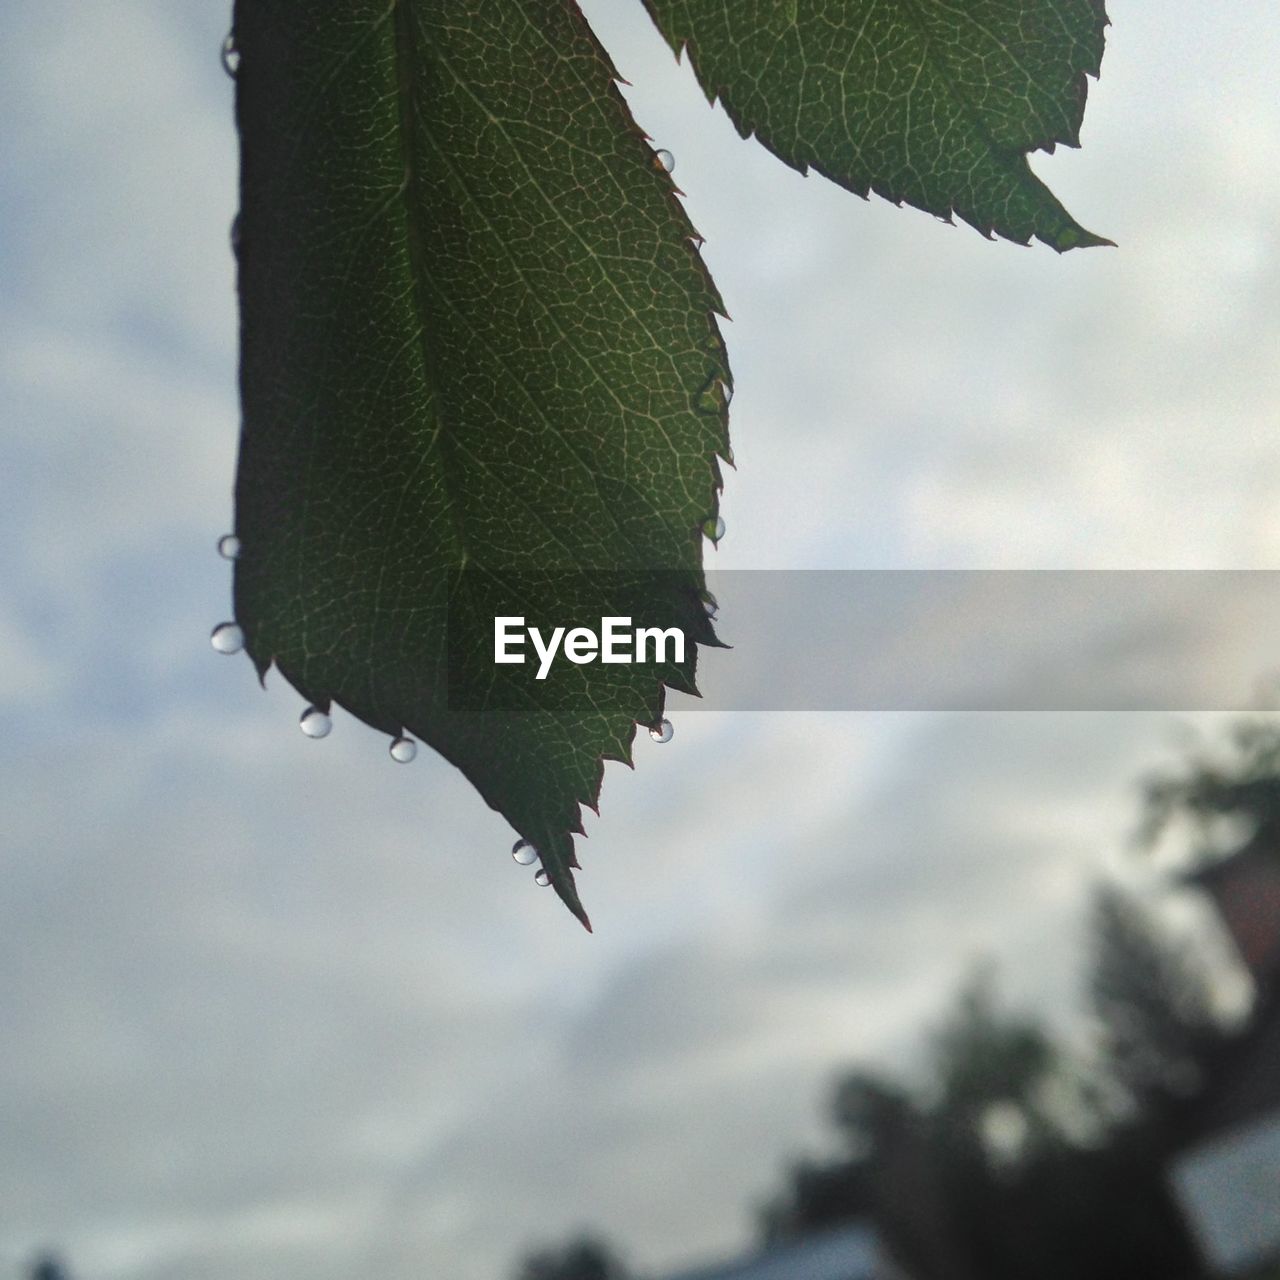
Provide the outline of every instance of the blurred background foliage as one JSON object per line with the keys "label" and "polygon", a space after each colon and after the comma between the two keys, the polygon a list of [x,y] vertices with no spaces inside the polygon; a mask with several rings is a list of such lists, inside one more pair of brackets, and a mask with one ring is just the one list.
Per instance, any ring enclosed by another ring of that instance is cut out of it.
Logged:
{"label": "blurred background foliage", "polygon": [[[1251,999],[1243,1010],[1220,996],[1221,953],[1205,929],[1193,934],[1165,923],[1162,900],[1145,901],[1116,883],[1101,883],[1092,896],[1082,990],[1087,1009],[1086,1034],[1074,1043],[1028,1013],[1003,1007],[995,966],[980,962],[960,985],[949,1013],[925,1035],[924,1068],[906,1075],[855,1065],[838,1074],[826,1107],[834,1152],[798,1160],[783,1173],[779,1190],[758,1212],[758,1243],[764,1251],[852,1221],[871,1223],[898,1266],[916,1280],[1128,1279],[1142,1274],[1177,1280],[1214,1275],[1171,1188],[1170,1164],[1201,1132],[1200,1114],[1271,1006],[1271,983],[1255,972]],[[1137,844],[1147,851],[1182,827],[1185,863],[1199,869],[1260,849],[1280,863],[1280,729],[1268,719],[1251,719],[1189,755],[1184,768],[1145,780]],[[604,1243],[586,1238],[526,1258],[517,1280],[626,1280],[630,1273]],[[1170,897],[1184,891],[1180,874],[1166,885]],[[1269,1266],[1252,1274],[1263,1280],[1280,1275]]]}

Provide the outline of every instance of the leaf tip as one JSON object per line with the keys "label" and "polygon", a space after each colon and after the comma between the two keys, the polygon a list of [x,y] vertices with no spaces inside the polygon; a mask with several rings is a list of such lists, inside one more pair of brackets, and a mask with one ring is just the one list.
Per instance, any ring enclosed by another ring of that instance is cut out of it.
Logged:
{"label": "leaf tip", "polygon": [[246,650],[254,667],[261,689],[266,689],[266,676],[275,662],[275,655],[261,659],[250,644]]}
{"label": "leaf tip", "polygon": [[1061,254],[1077,248],[1106,247],[1117,247],[1116,242],[1088,231],[1079,226],[1070,226],[1061,231],[1054,240],[1048,242],[1055,251]]}
{"label": "leaf tip", "polygon": [[573,916],[581,922],[588,933],[594,933],[591,923],[578,895],[571,875],[567,875],[562,881],[559,876],[554,879],[555,886],[558,894]]}

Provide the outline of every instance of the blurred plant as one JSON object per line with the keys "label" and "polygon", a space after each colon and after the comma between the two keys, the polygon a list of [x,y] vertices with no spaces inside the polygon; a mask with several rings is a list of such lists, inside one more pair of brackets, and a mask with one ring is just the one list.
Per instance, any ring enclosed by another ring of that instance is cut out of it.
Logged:
{"label": "blurred plant", "polygon": [[929,1039],[922,1076],[912,1087],[862,1068],[850,1072],[835,1087],[831,1113],[845,1151],[831,1162],[802,1162],[790,1171],[787,1188],[761,1212],[761,1230],[771,1243],[848,1219],[872,1220],[907,1271],[921,1280],[1097,1280],[1158,1273],[1167,1280],[1198,1275],[1195,1251],[1164,1185],[1162,1165],[1149,1148],[1114,1130],[1094,1083],[1034,1018],[1000,1008],[992,969],[983,966],[964,985],[950,1014]]}
{"label": "blurred plant", "polygon": [[1053,1112],[1052,1097],[1057,1083],[1064,1092],[1067,1086],[1067,1064],[1044,1028],[1031,1018],[1002,1011],[997,1000],[995,971],[983,965],[961,990],[956,1008],[933,1037],[931,1057],[936,1099],[931,1108],[934,1123],[945,1140],[959,1146],[970,1146],[986,1160],[1004,1163],[1021,1157],[1035,1146],[1056,1144],[1062,1129]]}
{"label": "blurred plant", "polygon": [[29,1280],[70,1280],[70,1274],[60,1260],[51,1253],[45,1253],[36,1258],[32,1264],[29,1273]]}
{"label": "blurred plant", "polygon": [[1144,811],[1137,833],[1138,844],[1152,848],[1170,828],[1180,823],[1188,823],[1201,846],[1196,852],[1198,861],[1210,861],[1223,854],[1221,828],[1226,822],[1229,841],[1253,840],[1280,848],[1280,723],[1268,718],[1253,718],[1237,722],[1227,733],[1224,748],[1204,748],[1192,752],[1182,768],[1154,773],[1143,782]]}
{"label": "blurred plant", "polygon": [[619,1259],[605,1243],[593,1236],[584,1236],[559,1247],[537,1251],[525,1258],[517,1274],[518,1280],[629,1280],[629,1274]]}
{"label": "blurred plant", "polygon": [[1199,1091],[1216,1057],[1230,1036],[1215,1006],[1207,969],[1195,950],[1161,930],[1151,912],[1114,884],[1097,889],[1092,906],[1089,1000],[1102,1029],[1103,1071],[1126,1097],[1137,1121],[1156,1125],[1173,1119],[1176,1109]]}

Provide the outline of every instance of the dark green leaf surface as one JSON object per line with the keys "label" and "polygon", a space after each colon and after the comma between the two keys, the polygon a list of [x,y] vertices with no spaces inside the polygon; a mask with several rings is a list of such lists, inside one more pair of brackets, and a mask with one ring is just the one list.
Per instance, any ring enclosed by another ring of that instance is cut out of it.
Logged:
{"label": "dark green leaf surface", "polygon": [[949,219],[954,213],[986,235],[994,233],[1025,244],[1034,236],[1059,250],[1108,242],[1082,228],[1031,171],[1025,154],[1061,143],[1077,147],[1086,98],[1086,74],[1098,75],[1107,21],[1102,0],[644,0],[654,20],[677,54],[685,48],[708,98],[719,99],[743,136],[753,134],[784,161],[805,173],[810,167],[864,197],[871,191]]}
{"label": "dark green leaf surface", "polygon": [[[407,731],[449,758],[539,851],[560,896],[586,924],[572,875],[581,804],[596,804],[604,759],[629,760],[635,727],[661,718],[664,690],[652,667],[575,667],[527,712],[476,710],[484,689],[449,689],[449,602],[481,619],[470,644],[492,637],[486,611],[504,574],[672,569],[681,588],[649,601],[656,617],[677,615],[701,585],[702,522],[715,512],[726,440],[727,363],[713,314],[722,309],[670,180],[628,115],[610,66],[571,0],[407,0],[315,5],[295,0],[237,0],[234,33],[240,56],[236,105],[242,145],[240,262],[242,434],[237,486],[235,611],[260,674],[273,663],[310,703],[340,705],[389,735]],[[559,599],[544,583],[534,602],[549,623],[599,622],[581,574]],[[668,684],[693,689],[693,658],[661,671]]]}

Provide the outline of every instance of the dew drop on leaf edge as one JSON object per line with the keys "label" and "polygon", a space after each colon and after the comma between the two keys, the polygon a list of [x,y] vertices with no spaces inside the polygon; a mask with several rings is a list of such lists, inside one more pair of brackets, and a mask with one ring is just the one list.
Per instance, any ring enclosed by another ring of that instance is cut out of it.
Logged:
{"label": "dew drop on leaf edge", "polygon": [[664,719],[649,729],[649,735],[654,742],[664,744],[671,741],[674,734],[674,727],[669,719]]}
{"label": "dew drop on leaf edge", "polygon": [[329,735],[332,728],[332,720],[328,715],[317,707],[313,705],[306,708],[299,719],[299,727],[304,735],[313,739],[321,739]]}
{"label": "dew drop on leaf edge", "polygon": [[724,536],[726,531],[726,525],[723,517],[717,515],[704,520],[702,527],[702,531],[706,537],[714,543],[718,543]]}
{"label": "dew drop on leaf edge", "polygon": [[535,884],[541,887],[547,887],[551,882],[551,877],[547,871],[540,869],[535,875]]}
{"label": "dew drop on leaf edge", "polygon": [[237,77],[240,61],[240,53],[237,47],[234,32],[229,32],[222,42],[221,49],[221,62],[224,70],[229,77],[233,79]]}
{"label": "dew drop on leaf edge", "polygon": [[669,173],[673,172],[675,164],[675,157],[669,150],[663,149],[659,149],[654,152],[655,159],[660,168]]}
{"label": "dew drop on leaf edge", "polygon": [[210,642],[215,651],[221,654],[230,655],[241,652],[244,648],[245,640],[243,630],[236,623],[229,621],[220,624],[213,629],[210,636]]}
{"label": "dew drop on leaf edge", "polygon": [[722,418],[727,412],[733,397],[733,389],[722,377],[714,376],[699,387],[694,398],[695,411],[704,416]]}
{"label": "dew drop on leaf edge", "polygon": [[718,602],[715,595],[708,591],[703,593],[701,600],[704,613],[707,619],[713,621],[717,618],[719,610]]}
{"label": "dew drop on leaf edge", "polygon": [[538,860],[539,854],[535,846],[529,841],[522,838],[515,843],[512,848],[512,857],[520,865],[527,866]]}
{"label": "dew drop on leaf edge", "polygon": [[389,753],[394,762],[406,764],[412,762],[416,757],[418,749],[418,743],[410,737],[402,735],[395,738],[389,746]]}
{"label": "dew drop on leaf edge", "polygon": [[229,533],[219,538],[217,545],[218,554],[225,560],[234,561],[241,555],[241,542],[237,536]]}

